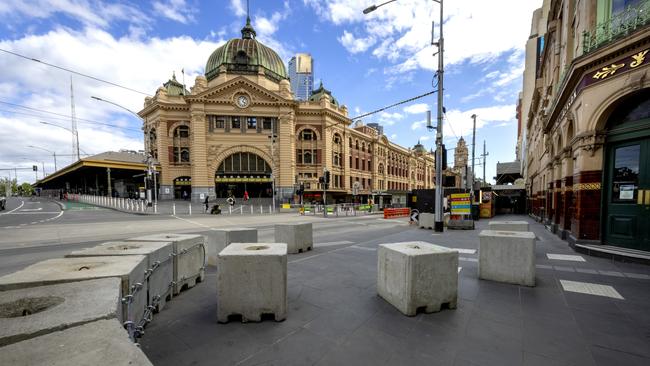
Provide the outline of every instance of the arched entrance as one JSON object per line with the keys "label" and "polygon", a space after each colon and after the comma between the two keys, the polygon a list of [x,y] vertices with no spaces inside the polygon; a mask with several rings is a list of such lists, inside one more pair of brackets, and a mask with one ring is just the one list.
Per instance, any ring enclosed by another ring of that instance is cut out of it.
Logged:
{"label": "arched entrance", "polygon": [[247,192],[250,198],[261,198],[272,197],[272,189],[271,166],[262,158],[256,154],[247,152],[238,152],[230,155],[224,159],[218,167],[215,174],[215,193],[217,198],[225,198],[231,195],[240,198],[244,197],[244,192]]}
{"label": "arched entrance", "polygon": [[187,176],[182,176],[174,179],[174,199],[190,199],[191,195],[191,177]]}
{"label": "arched entrance", "polygon": [[628,98],[613,111],[607,123],[606,155],[604,164],[605,170],[604,181],[606,190],[603,200],[603,240],[605,244],[641,250],[650,251],[650,89],[645,89]]}

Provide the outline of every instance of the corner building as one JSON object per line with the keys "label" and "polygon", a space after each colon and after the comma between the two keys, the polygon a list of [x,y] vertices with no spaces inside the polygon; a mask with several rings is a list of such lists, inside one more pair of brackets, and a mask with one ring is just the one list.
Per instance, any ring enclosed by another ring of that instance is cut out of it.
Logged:
{"label": "corner building", "polygon": [[574,247],[610,253],[647,256],[650,246],[650,0],[621,1],[599,0],[545,0],[542,7],[534,13],[531,33],[527,46],[522,107],[527,152],[524,170],[529,200],[529,212]]}
{"label": "corner building", "polygon": [[322,200],[318,178],[322,176],[324,167],[331,172],[331,180],[327,195],[328,203],[352,200],[352,186],[360,196],[402,194],[415,188],[432,188],[434,184],[434,157],[420,145],[410,149],[394,144],[371,128],[363,125],[352,127],[346,106],[339,104],[330,91],[321,86],[315,90],[307,101],[295,101],[284,64],[276,52],[257,41],[255,31],[248,20],[242,31],[242,38],[232,39],[214,51],[207,61],[205,74],[196,78],[194,85],[189,92],[174,77],[157,90],[154,97],[147,97],[143,108],[139,113],[144,120],[145,149],[159,160],[161,171],[159,194],[161,199],[188,197],[197,202],[201,195],[223,198],[230,194],[241,197],[246,190],[251,198],[270,198],[274,184],[278,202],[296,202],[296,189],[304,183],[306,199]]}

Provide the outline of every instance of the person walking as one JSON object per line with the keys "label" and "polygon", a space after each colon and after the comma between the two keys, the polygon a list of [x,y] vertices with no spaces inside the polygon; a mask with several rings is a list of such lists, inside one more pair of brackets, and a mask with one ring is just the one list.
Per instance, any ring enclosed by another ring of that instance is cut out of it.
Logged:
{"label": "person walking", "polygon": [[233,195],[232,195],[227,198],[228,205],[229,203],[232,208],[235,204],[235,199]]}
{"label": "person walking", "polygon": [[207,213],[209,209],[209,195],[206,194],[204,202],[205,206],[205,212]]}
{"label": "person walking", "polygon": [[247,191],[245,191],[243,197],[243,199],[245,202],[249,200],[249,196]]}

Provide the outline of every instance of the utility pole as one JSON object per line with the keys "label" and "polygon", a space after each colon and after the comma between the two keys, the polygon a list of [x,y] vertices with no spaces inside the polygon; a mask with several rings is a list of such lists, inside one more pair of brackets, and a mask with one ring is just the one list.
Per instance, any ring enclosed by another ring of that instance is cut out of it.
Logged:
{"label": "utility pole", "polygon": [[72,143],[72,154],[76,156],[76,161],[80,160],[78,134],[76,117],[75,108],[74,96],[72,78],[72,74],[70,77],[71,85],[70,83],[71,99],[71,121]]}
{"label": "utility pole", "polygon": [[443,132],[443,80],[444,70],[443,57],[444,49],[443,26],[443,0],[433,0],[440,3],[439,37],[438,42],[433,44],[438,46],[438,68],[437,75],[438,79],[437,102],[437,123],[436,146],[436,157],[435,161],[436,169],[435,223],[434,228],[436,232],[444,232],[443,211],[443,195],[442,172],[442,158],[443,154],[442,150]]}
{"label": "utility pole", "polygon": [[473,119],[473,125],[472,146],[472,151],[471,178],[470,189],[472,193],[474,189],[474,183],[475,161],[475,143],[476,121],[476,113],[471,116]]}
{"label": "utility pole", "polygon": [[490,154],[486,152],[486,142],[484,139],[483,150],[483,154],[481,155],[483,158],[483,184],[485,185],[487,184],[486,179],[486,156]]}

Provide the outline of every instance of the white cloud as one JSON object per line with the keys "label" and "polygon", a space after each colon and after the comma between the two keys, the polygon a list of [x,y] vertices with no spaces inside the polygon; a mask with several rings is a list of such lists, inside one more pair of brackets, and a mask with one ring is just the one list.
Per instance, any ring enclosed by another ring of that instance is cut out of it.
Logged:
{"label": "white cloud", "polygon": [[391,134],[390,137],[391,140],[393,140],[397,139],[398,135],[396,134]]}
{"label": "white cloud", "polygon": [[243,0],[231,0],[230,3],[230,8],[234,13],[235,15],[239,17],[247,15]]}
{"label": "white cloud", "polygon": [[[0,41],[0,48],[91,75],[153,95],[158,87],[168,80],[175,69],[178,81],[183,82],[180,70],[184,67],[186,75],[185,80],[188,87],[194,84],[195,77],[203,73],[206,59],[223,41],[213,42],[186,37],[135,39],[128,37],[116,38],[102,29],[90,27],[80,32],[62,28],[40,35],[32,35],[17,39]],[[87,119],[135,129],[131,131],[104,126],[87,124],[80,120],[78,125],[80,146],[89,153],[97,153],[103,150],[125,148],[136,150],[143,149],[140,119],[110,104],[99,102],[89,97],[96,96],[112,101],[134,111],[142,109],[145,96],[73,74],[76,116],[80,119]],[[67,115],[70,115],[70,74],[35,62],[9,55],[0,57],[0,67],[3,71],[3,79],[0,85],[0,100]],[[62,154],[70,154],[71,137],[69,132],[59,128],[40,125],[39,121],[46,121],[70,127],[69,119],[0,105],[0,165],[13,165],[13,156],[34,157],[45,161],[46,165],[51,160],[45,152],[25,147],[30,144],[44,147]],[[20,113],[7,113],[11,108]],[[16,144],[15,137],[20,135],[20,142]]]}
{"label": "white cloud", "polygon": [[420,136],[419,141],[421,142],[429,140],[431,137],[428,135],[422,135],[424,136]]}
{"label": "white cloud", "polygon": [[279,11],[273,12],[270,17],[261,14],[254,16],[253,27],[255,28],[257,35],[257,40],[276,51],[283,60],[288,60],[293,53],[291,45],[286,44],[278,40],[274,35],[277,31],[284,20],[292,13],[288,1],[284,1],[283,8]]}
{"label": "white cloud", "polygon": [[443,136],[451,136],[455,135],[459,137],[472,132],[473,125],[473,121],[471,117],[473,114],[477,114],[476,123],[476,129],[478,130],[488,125],[495,126],[500,122],[511,122],[515,120],[516,116],[516,105],[499,105],[499,106],[476,108],[464,111],[456,109],[447,111],[443,131]]}
{"label": "white cloud", "polygon": [[394,125],[397,121],[401,120],[405,117],[404,115],[397,112],[391,113],[387,112],[383,112],[379,113],[378,118],[379,122],[383,125],[388,126]]}
{"label": "white cloud", "polygon": [[[437,24],[439,19],[439,6],[429,0],[401,0],[397,3],[388,4],[367,15],[362,14],[362,10],[375,2],[352,0],[332,0],[325,2],[318,0],[302,0],[305,4],[310,5],[322,19],[350,29],[344,29],[342,38],[347,41],[344,45],[351,54],[364,51],[373,46],[372,53],[376,58],[389,60],[394,66],[390,70],[394,73],[404,73],[419,69],[435,70],[437,66],[437,58],[432,56],[435,49],[430,40],[432,20]],[[541,6],[543,0],[501,0],[497,6],[492,2],[481,0],[458,0],[445,4],[445,64],[452,67],[466,62],[477,63],[493,62],[501,55],[514,50],[521,53],[530,30],[530,23],[533,11]],[[360,47],[349,47],[353,40],[372,39],[372,42],[361,43]],[[517,14],[503,21],[503,9],[508,9],[508,14]],[[365,33],[358,32],[360,24]],[[436,39],[439,28],[435,27]],[[356,37],[350,34],[352,28]],[[517,61],[517,66],[523,62]]]}
{"label": "white cloud", "polygon": [[411,128],[412,130],[416,130],[421,128],[425,126],[426,121],[416,121],[411,124]]}
{"label": "white cloud", "polygon": [[418,104],[413,104],[403,108],[403,112],[410,114],[419,114],[426,113],[426,111],[430,110],[429,105],[425,103],[416,103]]}
{"label": "white cloud", "polygon": [[344,30],[344,35],[338,38],[339,42],[352,54],[364,52],[376,42],[374,36],[369,36],[365,38],[355,38],[353,34]]}
{"label": "white cloud", "polygon": [[4,2],[0,7],[0,14],[5,20],[20,17],[47,19],[57,14],[61,14],[81,23],[87,26],[106,28],[113,20],[121,20],[133,23],[144,25],[149,23],[148,16],[135,7],[124,4],[110,4],[103,2],[91,2],[84,0],[70,1],[72,0],[60,0],[56,1],[46,0],[27,0],[23,1],[12,1]]}
{"label": "white cloud", "polygon": [[153,2],[153,8],[155,12],[166,18],[185,24],[195,22],[194,14],[199,10],[192,7],[183,0],[170,0],[164,1],[161,0]]}

